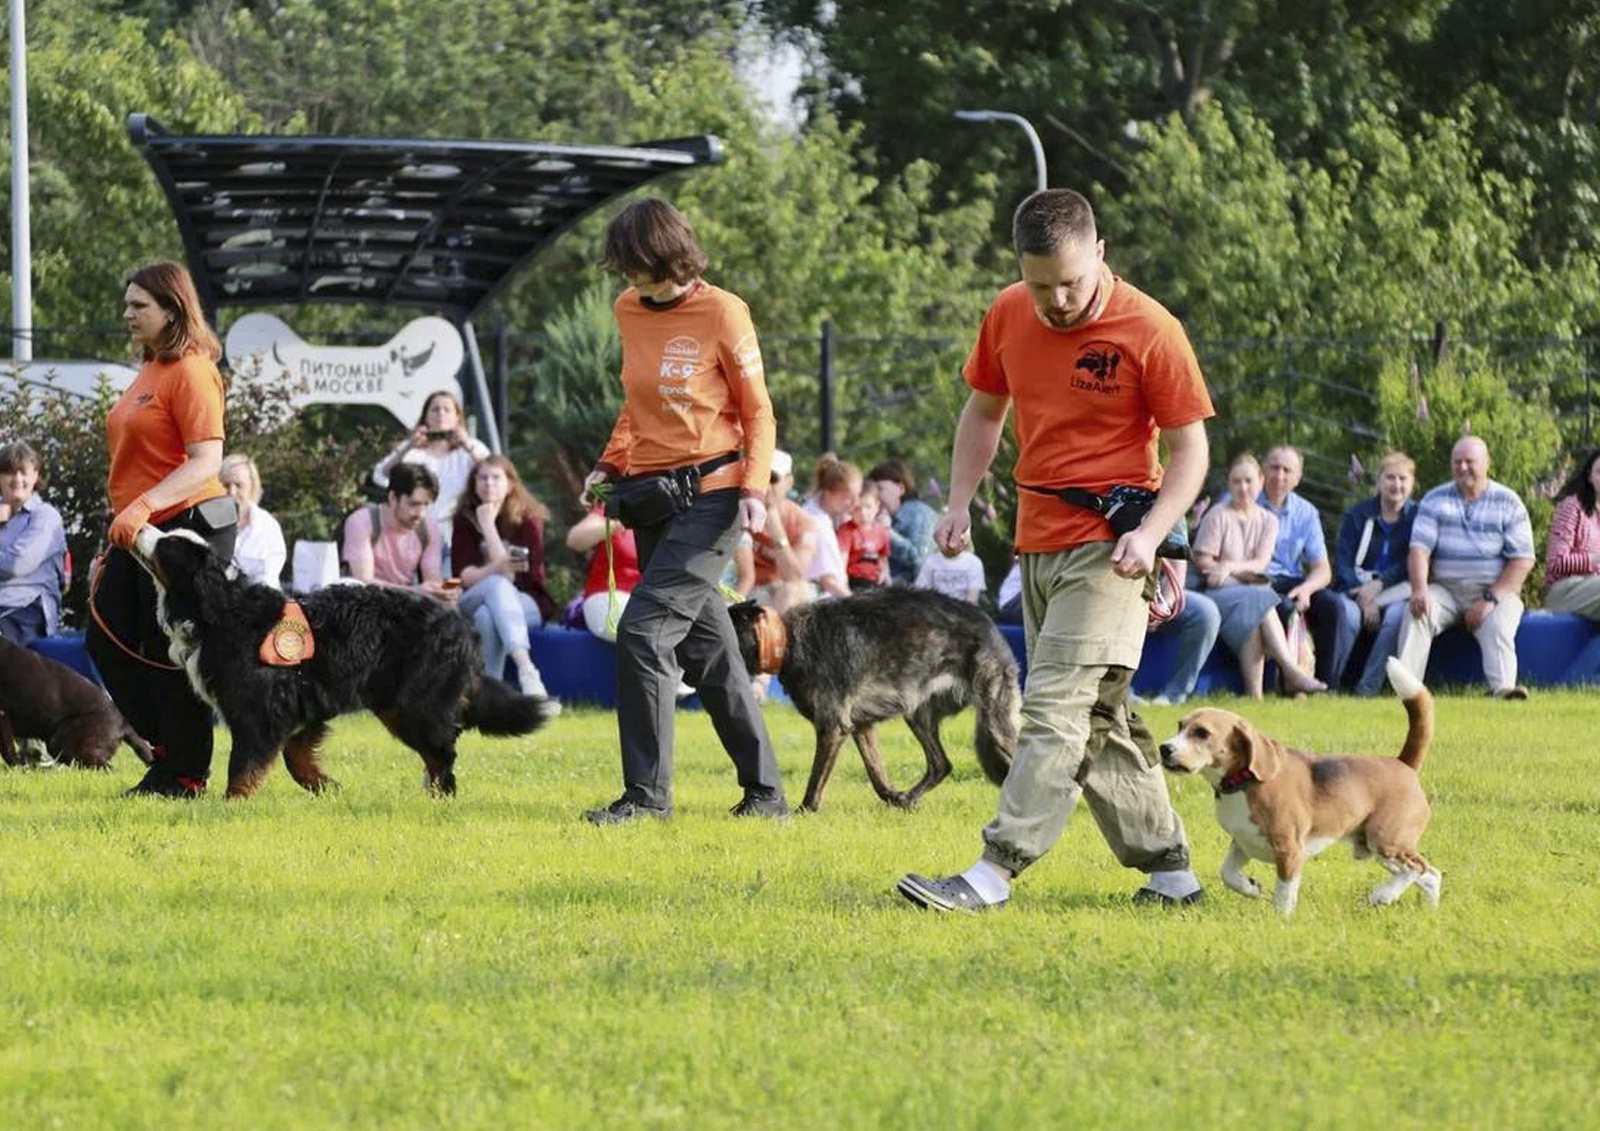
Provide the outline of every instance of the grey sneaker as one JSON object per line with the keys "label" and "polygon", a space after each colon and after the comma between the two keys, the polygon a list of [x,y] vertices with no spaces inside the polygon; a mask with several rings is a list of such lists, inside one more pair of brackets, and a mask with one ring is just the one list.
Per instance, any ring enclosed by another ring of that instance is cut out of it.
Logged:
{"label": "grey sneaker", "polygon": [[791,811],[782,793],[765,795],[747,791],[741,801],[729,810],[730,814],[737,817],[759,816],[775,819],[787,818]]}
{"label": "grey sneaker", "polygon": [[1173,897],[1152,888],[1145,887],[1133,892],[1132,901],[1135,905],[1176,908],[1201,903],[1204,898],[1204,889],[1198,889],[1182,897]]}
{"label": "grey sneaker", "polygon": [[604,808],[589,810],[584,813],[584,818],[592,824],[603,826],[624,824],[643,818],[665,820],[670,817],[670,809],[654,807],[641,804],[624,797],[618,799]]}
{"label": "grey sneaker", "polygon": [[1493,690],[1488,693],[1492,698],[1503,700],[1526,700],[1529,696],[1528,690],[1519,684],[1508,687]]}
{"label": "grey sneaker", "polygon": [[965,878],[959,875],[943,878],[928,878],[915,873],[904,876],[896,885],[897,891],[910,902],[924,909],[943,912],[956,911],[974,913],[995,909],[1004,905],[1004,900],[994,903],[986,902]]}

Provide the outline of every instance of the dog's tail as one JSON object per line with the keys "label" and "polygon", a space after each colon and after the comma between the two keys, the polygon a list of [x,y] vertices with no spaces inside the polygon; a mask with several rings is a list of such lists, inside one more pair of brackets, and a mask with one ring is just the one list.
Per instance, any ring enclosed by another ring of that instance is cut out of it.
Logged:
{"label": "dog's tail", "polygon": [[522,695],[498,678],[484,674],[480,679],[468,702],[463,718],[464,725],[490,736],[517,736],[533,732],[558,713],[560,707],[551,699]]}
{"label": "dog's tail", "polygon": [[121,738],[130,747],[145,766],[151,766],[155,760],[155,754],[149,743],[145,740],[129,725],[124,722],[124,728]]}
{"label": "dog's tail", "polygon": [[1422,681],[1397,658],[1389,658],[1386,667],[1388,677],[1397,694],[1405,704],[1409,719],[1409,725],[1405,742],[1398,756],[1400,761],[1418,772],[1433,736],[1434,712],[1433,697]]}
{"label": "dog's tail", "polygon": [[1014,756],[1021,719],[1020,695],[1017,669],[1008,645],[996,630],[996,645],[980,656],[973,684],[975,710],[975,747],[979,764],[991,782],[998,785],[1004,782]]}

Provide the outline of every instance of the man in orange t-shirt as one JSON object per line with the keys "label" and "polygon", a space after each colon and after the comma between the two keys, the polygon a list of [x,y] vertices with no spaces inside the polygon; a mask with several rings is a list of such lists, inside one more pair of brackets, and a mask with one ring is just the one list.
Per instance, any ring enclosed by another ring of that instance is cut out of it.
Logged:
{"label": "man in orange t-shirt", "polygon": [[[974,911],[999,906],[1010,897],[1010,880],[1050,849],[1083,794],[1118,860],[1151,876],[1134,901],[1177,905],[1198,900],[1202,891],[1191,870],[1183,825],[1171,805],[1150,736],[1125,702],[1147,626],[1146,584],[1158,546],[1196,498],[1209,459],[1203,421],[1213,409],[1183,327],[1164,308],[1109,271],[1088,200],[1069,190],[1043,190],[1019,205],[1012,226],[1022,280],[999,294],[984,320],[963,374],[972,391],[956,428],[948,512],[934,529],[935,545],[950,554],[970,545],[969,503],[993,459],[1009,408],[1016,405],[1017,483],[1046,488],[1074,487],[1100,494],[1119,484],[1159,490],[1155,502],[1137,529],[1116,538],[1102,515],[1047,494],[1020,490],[1016,532],[1029,669],[1017,746],[994,820],[984,829],[984,856],[964,873],[944,878],[906,875],[897,889],[912,902],[929,909]],[[1158,439],[1165,438],[1171,459],[1164,472],[1158,460]]]}

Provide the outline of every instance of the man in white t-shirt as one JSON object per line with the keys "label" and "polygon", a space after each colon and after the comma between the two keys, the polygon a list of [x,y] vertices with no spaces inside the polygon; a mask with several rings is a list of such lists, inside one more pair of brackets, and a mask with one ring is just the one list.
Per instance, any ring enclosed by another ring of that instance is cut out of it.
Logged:
{"label": "man in white t-shirt", "polygon": [[974,603],[978,602],[986,587],[983,563],[969,548],[951,557],[941,553],[929,554],[924,560],[914,584],[916,588],[931,589],[952,597]]}

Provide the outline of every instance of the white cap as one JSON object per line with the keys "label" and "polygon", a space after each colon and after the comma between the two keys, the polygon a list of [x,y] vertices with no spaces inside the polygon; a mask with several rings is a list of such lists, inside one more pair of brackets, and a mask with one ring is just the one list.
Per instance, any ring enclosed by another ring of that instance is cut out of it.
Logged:
{"label": "white cap", "polygon": [[775,449],[771,461],[771,475],[780,478],[791,475],[793,468],[793,460],[790,454],[780,449]]}

